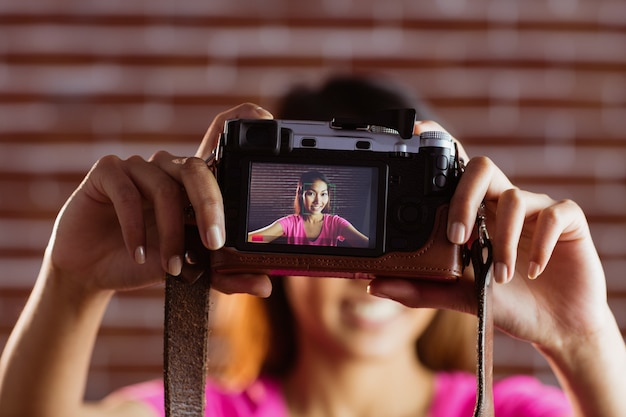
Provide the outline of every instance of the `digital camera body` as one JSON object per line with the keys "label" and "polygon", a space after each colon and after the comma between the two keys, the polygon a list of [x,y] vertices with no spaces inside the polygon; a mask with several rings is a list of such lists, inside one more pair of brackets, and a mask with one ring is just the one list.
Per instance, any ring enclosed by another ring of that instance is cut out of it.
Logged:
{"label": "digital camera body", "polygon": [[[432,131],[412,136],[414,121],[410,116],[404,126],[390,128],[369,125],[353,121],[318,122],[314,121],[239,119],[227,121],[212,163],[223,197],[225,213],[226,243],[223,249],[211,253],[211,267],[221,272],[261,272],[273,275],[378,276],[397,276],[452,279],[460,277],[464,265],[462,248],[449,242],[446,237],[447,206],[455,190],[461,171],[457,150],[451,136],[444,132]],[[259,231],[281,218],[306,217],[306,213],[294,214],[295,201],[303,198],[302,191],[296,192],[300,174],[312,171],[324,173],[326,182],[327,206],[331,208],[325,215],[342,218],[367,238],[367,243],[350,246],[341,234],[322,243],[306,238],[295,243],[286,236],[267,243]],[[407,120],[403,115],[392,120]]]}

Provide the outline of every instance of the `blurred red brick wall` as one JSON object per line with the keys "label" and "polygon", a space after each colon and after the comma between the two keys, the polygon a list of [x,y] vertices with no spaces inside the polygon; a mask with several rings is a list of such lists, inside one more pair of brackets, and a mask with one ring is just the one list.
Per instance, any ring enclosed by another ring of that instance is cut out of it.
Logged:
{"label": "blurred red brick wall", "polygon": [[[307,2],[237,0],[65,1],[0,0],[0,349],[14,323],[34,281],[55,213],[95,160],[108,153],[148,156],[161,147],[180,154],[191,154],[215,113],[243,101],[253,101],[271,110],[277,97],[296,82],[315,83],[331,73],[357,71],[376,72],[410,85],[430,102],[443,123],[465,142],[471,155],[488,154],[521,187],[576,200],[586,211],[607,272],[611,302],[622,328],[626,329],[626,73],[626,4],[619,0],[556,0],[545,2],[430,0],[417,2],[358,0]],[[87,398],[98,398],[117,386],[161,375],[162,289],[117,295],[108,310],[96,348]],[[531,372],[552,382],[546,363],[528,346],[499,335],[496,346],[496,373]]]}

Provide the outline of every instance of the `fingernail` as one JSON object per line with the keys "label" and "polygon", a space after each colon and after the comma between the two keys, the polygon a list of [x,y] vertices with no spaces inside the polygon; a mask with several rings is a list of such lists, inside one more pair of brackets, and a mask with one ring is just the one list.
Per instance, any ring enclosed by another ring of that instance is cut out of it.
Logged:
{"label": "fingernail", "polygon": [[530,262],[528,272],[528,277],[531,279],[536,279],[540,273],[540,268],[541,268],[539,264],[535,262]]}
{"label": "fingernail", "polygon": [[465,243],[465,225],[459,222],[454,222],[449,226],[448,231],[448,237],[451,242],[457,244],[461,244]]}
{"label": "fingernail", "polygon": [[368,285],[367,288],[367,293],[373,296],[377,296],[376,297],[389,299],[390,297],[386,293],[378,291],[370,285]]}
{"label": "fingernail", "polygon": [[508,273],[508,269],[507,265],[503,262],[497,262],[494,269],[496,282],[501,283],[508,283],[509,281]]}
{"label": "fingernail", "polygon": [[135,249],[134,256],[135,262],[139,264],[144,264],[146,260],[146,257],[145,250],[144,246],[139,246]]}
{"label": "fingernail", "polygon": [[171,275],[176,276],[180,275],[180,274],[182,270],[182,259],[180,256],[176,255],[170,258],[168,262],[168,273]]}
{"label": "fingernail", "polygon": [[255,109],[258,111],[265,114],[263,115],[270,118],[273,118],[273,114],[264,108],[260,106],[259,106]]}
{"label": "fingernail", "polygon": [[221,228],[215,225],[208,228],[207,234],[207,238],[209,249],[214,250],[221,248],[224,244],[224,237],[222,233]]}

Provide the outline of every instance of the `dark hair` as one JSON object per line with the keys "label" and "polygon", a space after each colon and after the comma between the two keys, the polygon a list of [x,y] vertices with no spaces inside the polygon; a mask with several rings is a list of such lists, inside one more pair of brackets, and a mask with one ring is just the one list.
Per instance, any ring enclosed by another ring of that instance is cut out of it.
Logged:
{"label": "dark hair", "polygon": [[[307,188],[305,187],[312,185],[314,182],[319,180],[322,181],[328,185],[329,181],[324,174],[318,171],[307,171],[302,174],[299,179],[294,200],[294,214],[301,215],[303,214],[303,195]],[[331,208],[330,199],[323,211],[324,213],[328,212]]]}
{"label": "dark hair", "polygon": [[276,117],[283,119],[328,121],[335,117],[363,117],[382,110],[412,108],[416,110],[416,116],[418,120],[429,120],[434,119],[433,114],[428,105],[406,86],[395,83],[391,80],[373,76],[340,75],[329,79],[318,88],[303,85],[299,85],[291,89],[279,102]]}

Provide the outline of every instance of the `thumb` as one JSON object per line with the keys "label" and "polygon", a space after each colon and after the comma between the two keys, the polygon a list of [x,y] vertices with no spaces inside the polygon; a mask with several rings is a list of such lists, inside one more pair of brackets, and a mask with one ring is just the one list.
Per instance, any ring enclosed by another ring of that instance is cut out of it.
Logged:
{"label": "thumb", "polygon": [[370,282],[367,291],[372,295],[397,301],[409,307],[420,308],[430,308],[454,310],[475,315],[477,311],[477,305],[473,282],[463,278],[453,282],[432,281],[417,279],[385,278],[376,278]]}

